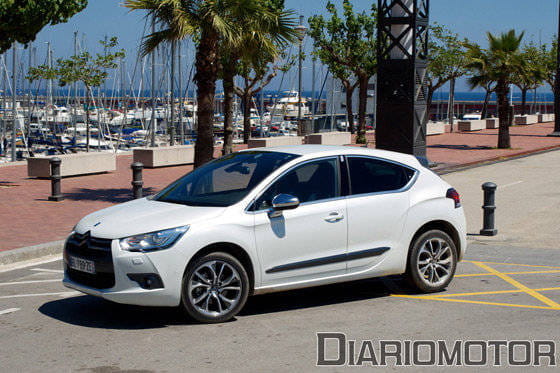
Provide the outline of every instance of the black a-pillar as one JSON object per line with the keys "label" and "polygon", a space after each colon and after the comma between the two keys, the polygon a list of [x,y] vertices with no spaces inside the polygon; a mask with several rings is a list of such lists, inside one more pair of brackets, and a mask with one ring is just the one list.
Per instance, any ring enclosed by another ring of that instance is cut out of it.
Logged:
{"label": "black a-pillar", "polygon": [[376,127],[376,148],[412,154],[422,157],[426,157],[426,128],[429,112],[427,106],[426,76],[428,44],[429,0],[378,0],[378,49],[377,53],[378,63]]}

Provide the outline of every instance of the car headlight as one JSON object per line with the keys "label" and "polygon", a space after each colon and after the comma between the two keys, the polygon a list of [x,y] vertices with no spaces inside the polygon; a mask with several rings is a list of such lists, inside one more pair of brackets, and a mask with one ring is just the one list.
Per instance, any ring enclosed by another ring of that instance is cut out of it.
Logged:
{"label": "car headlight", "polygon": [[170,247],[178,241],[188,230],[189,226],[185,226],[148,233],[144,234],[136,235],[120,239],[119,244],[121,249],[126,251],[137,252],[151,251],[165,249]]}

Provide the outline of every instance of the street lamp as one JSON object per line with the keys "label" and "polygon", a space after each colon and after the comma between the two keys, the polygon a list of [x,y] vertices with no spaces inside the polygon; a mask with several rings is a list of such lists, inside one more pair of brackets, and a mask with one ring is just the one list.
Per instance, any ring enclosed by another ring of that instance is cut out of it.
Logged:
{"label": "street lamp", "polygon": [[554,104],[555,122],[554,131],[547,136],[554,137],[560,137],[560,7],[559,10],[558,30],[557,39],[557,59],[556,74],[554,88]]}
{"label": "street lamp", "polygon": [[297,36],[299,40],[299,54],[298,58],[299,62],[298,75],[298,136],[302,136],[302,98],[301,100],[302,94],[302,66],[303,60],[302,51],[303,41],[306,35],[307,29],[303,24],[303,16],[300,16],[299,25],[295,29]]}

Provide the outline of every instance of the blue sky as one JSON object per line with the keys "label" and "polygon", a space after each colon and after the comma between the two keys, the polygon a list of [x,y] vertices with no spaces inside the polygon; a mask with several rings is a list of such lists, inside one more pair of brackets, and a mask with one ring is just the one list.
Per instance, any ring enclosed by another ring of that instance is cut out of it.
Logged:
{"label": "blue sky", "polygon": [[[462,36],[477,42],[484,43],[486,31],[501,32],[513,28],[526,31],[526,40],[549,42],[557,31],[558,9],[558,0],[431,0],[430,20],[445,25]],[[35,45],[38,49],[38,62],[44,61],[47,40],[52,43],[55,57],[72,54],[74,30],[79,32],[81,43],[92,52],[99,48],[97,42],[106,35],[118,37],[123,47],[127,49],[129,58],[128,64],[131,64],[144,29],[145,22],[141,12],[130,12],[121,6],[121,0],[90,0],[88,7],[65,24],[45,28],[38,36]],[[326,0],[286,0],[286,6],[306,18],[314,14],[325,13]],[[357,9],[367,9],[372,5],[372,0],[354,0],[353,3]],[[306,62],[304,86],[310,89],[310,63]],[[465,90],[464,84],[460,84],[459,89]],[[311,42],[307,39],[306,46],[310,46]],[[292,76],[286,80],[294,80]]]}

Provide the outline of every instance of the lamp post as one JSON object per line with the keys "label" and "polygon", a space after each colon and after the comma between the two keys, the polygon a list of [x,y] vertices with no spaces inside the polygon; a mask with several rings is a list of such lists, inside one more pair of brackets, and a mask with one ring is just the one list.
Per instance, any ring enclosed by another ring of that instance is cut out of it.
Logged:
{"label": "lamp post", "polygon": [[556,74],[554,88],[554,104],[555,122],[554,131],[547,136],[554,137],[560,137],[560,6],[559,9],[558,31],[557,38],[557,59]]}
{"label": "lamp post", "polygon": [[299,51],[298,60],[299,64],[298,69],[298,128],[297,133],[298,131],[298,136],[302,136],[302,98],[301,100],[302,92],[302,66],[303,60],[302,51],[303,41],[307,32],[307,28],[303,24],[303,16],[300,16],[299,25],[295,28],[299,41]]}

